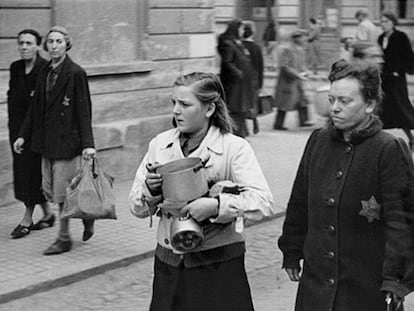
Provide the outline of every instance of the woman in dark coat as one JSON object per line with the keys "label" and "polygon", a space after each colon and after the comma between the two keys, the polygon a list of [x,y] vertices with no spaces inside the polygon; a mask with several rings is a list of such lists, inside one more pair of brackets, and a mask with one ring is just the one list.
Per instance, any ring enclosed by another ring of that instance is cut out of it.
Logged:
{"label": "woman in dark coat", "polygon": [[414,148],[414,137],[411,132],[414,127],[414,110],[408,96],[406,73],[413,73],[414,57],[409,39],[405,33],[395,28],[398,23],[397,17],[391,12],[383,11],[380,18],[382,28],[384,32],[378,37],[378,42],[382,49],[384,56],[384,60],[382,76],[382,86],[384,93],[384,99],[382,103],[382,111],[381,116],[385,129],[394,128],[401,128],[406,134],[408,138],[410,147],[413,152]]}
{"label": "woman in dark coat", "polygon": [[230,22],[225,32],[218,37],[218,51],[221,57],[221,61],[220,78],[225,90],[226,102],[230,115],[235,122],[236,127],[233,134],[243,137],[247,136],[247,129],[245,120],[253,91],[252,84],[252,70],[250,60],[248,56],[248,52],[240,41],[242,21],[235,19]]}
{"label": "woman in dark coat", "polygon": [[263,70],[264,70],[262,50],[260,46],[253,40],[254,30],[253,31],[254,26],[253,22],[245,22],[244,27],[242,44],[248,50],[251,63],[252,67],[252,85],[253,91],[251,95],[251,99],[249,107],[249,116],[253,121],[253,133],[256,134],[259,132],[259,128],[257,120],[258,106],[258,98],[260,90],[263,84]]}
{"label": "woman in dark coat", "polygon": [[[373,113],[376,104],[380,99],[380,77],[377,65],[365,63],[350,64],[342,60],[333,65],[329,78],[331,85],[329,96],[331,120],[326,127],[313,132],[307,144],[297,174],[288,206],[282,234],[278,244],[284,255],[283,266],[292,281],[299,281],[295,311],[386,311],[385,297],[390,294],[396,304],[414,288],[414,266],[412,233],[408,218],[413,211],[413,164],[407,145],[400,139],[381,130],[382,123]],[[303,273],[300,264],[303,259]]]}
{"label": "woman in dark coat", "polygon": [[[12,63],[10,67],[10,74],[9,89],[7,94],[8,112],[9,139],[11,144],[15,141],[18,135],[31,101],[40,68],[47,63],[38,53],[39,46],[41,42],[41,37],[34,29],[24,29],[18,35],[18,49],[21,55],[21,59]],[[13,174],[15,198],[23,202],[26,208],[23,218],[16,228],[11,233],[12,238],[20,238],[26,236],[32,229],[41,229],[53,226],[55,218],[41,190],[41,155],[34,153],[28,147],[21,155],[12,151],[13,161]],[[40,204],[43,210],[45,215],[37,224],[33,225],[32,216],[36,204]]]}

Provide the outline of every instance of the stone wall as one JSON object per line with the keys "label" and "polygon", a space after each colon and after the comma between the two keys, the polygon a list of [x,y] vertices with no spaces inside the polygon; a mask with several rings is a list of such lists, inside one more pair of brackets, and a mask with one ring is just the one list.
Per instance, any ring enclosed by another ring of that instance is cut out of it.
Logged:
{"label": "stone wall", "polygon": [[[0,3],[0,55],[17,55],[15,35],[20,28],[36,27],[44,33],[49,27],[51,23],[65,26],[74,38],[74,47],[69,53],[72,59],[80,64],[87,72],[92,96],[93,112],[93,126],[98,156],[106,170],[117,179],[128,179],[133,177],[137,166],[145,153],[149,140],[158,133],[171,127],[171,106],[170,102],[171,86],[178,75],[195,71],[215,71],[216,37],[214,31],[214,0],[130,0],[118,2],[130,4],[110,9],[117,12],[114,16],[103,18],[98,14],[90,16],[90,10],[108,12],[98,6],[99,0],[77,1],[62,0],[57,2],[54,10],[46,6],[50,1],[37,1],[15,0]],[[8,80],[8,65],[0,64],[0,206],[13,202],[11,167],[11,153],[8,141],[6,95]],[[17,3],[28,6],[36,4],[42,5],[43,24],[26,26],[21,18],[31,12],[23,12],[21,7],[8,10],[7,15],[19,16],[18,28],[3,24],[2,15],[4,11],[1,6],[6,2],[11,6]],[[139,9],[146,9],[146,14],[137,13],[140,19],[135,26],[129,10]],[[140,35],[142,40],[131,45],[133,34]],[[5,26],[11,39],[1,38]],[[139,25],[145,31],[135,31]],[[112,5],[117,1],[104,1]]]}

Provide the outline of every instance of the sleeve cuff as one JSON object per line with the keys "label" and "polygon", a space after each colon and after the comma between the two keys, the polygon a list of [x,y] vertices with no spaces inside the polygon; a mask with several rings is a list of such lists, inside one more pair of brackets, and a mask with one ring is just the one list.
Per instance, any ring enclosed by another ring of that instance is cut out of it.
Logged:
{"label": "sleeve cuff", "polygon": [[397,281],[391,280],[386,280],[384,281],[383,282],[381,288],[382,291],[388,291],[393,293],[402,298],[411,292],[411,290],[409,289],[404,285]]}

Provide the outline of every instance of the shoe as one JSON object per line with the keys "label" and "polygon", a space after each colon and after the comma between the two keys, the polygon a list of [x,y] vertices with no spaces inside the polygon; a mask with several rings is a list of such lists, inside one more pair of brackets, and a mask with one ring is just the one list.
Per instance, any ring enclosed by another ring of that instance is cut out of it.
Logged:
{"label": "shoe", "polygon": [[43,218],[37,222],[37,223],[32,226],[31,230],[40,230],[48,228],[53,227],[55,220],[55,215],[53,214],[50,215],[46,217],[48,218]]}
{"label": "shoe", "polygon": [[94,219],[90,220],[81,219],[84,225],[84,230],[82,240],[85,241],[89,240],[93,235],[94,233],[94,224],[95,220]]}
{"label": "shoe", "polygon": [[58,238],[57,240],[42,253],[45,255],[54,255],[59,254],[70,251],[72,246],[72,240],[63,241]]}
{"label": "shoe", "polygon": [[29,234],[33,225],[33,222],[31,225],[27,226],[23,226],[20,224],[15,227],[11,233],[12,239],[15,239],[22,238]]}
{"label": "shoe", "polygon": [[278,130],[285,131],[289,129],[283,126],[274,126],[273,128],[274,130]]}

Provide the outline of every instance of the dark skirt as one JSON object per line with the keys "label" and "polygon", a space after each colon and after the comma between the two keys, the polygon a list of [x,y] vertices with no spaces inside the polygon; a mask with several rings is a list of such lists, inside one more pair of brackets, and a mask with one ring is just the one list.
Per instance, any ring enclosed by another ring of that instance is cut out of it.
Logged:
{"label": "dark skirt", "polygon": [[149,311],[250,311],[254,310],[251,295],[244,264],[244,255],[231,260],[193,268],[185,268],[182,264],[178,267],[171,266],[163,262],[155,256],[154,269],[154,276],[152,302]]}
{"label": "dark skirt", "polygon": [[384,93],[384,98],[380,110],[380,114],[384,129],[396,128],[409,129],[414,129],[414,109],[409,99],[408,94],[406,78],[405,76],[394,76],[388,75],[383,78],[382,86]]}
{"label": "dark skirt", "polygon": [[37,154],[30,151],[29,144],[25,143],[26,147],[21,155],[17,154],[13,152],[13,176],[15,199],[22,201],[26,205],[33,205],[43,203],[46,201],[41,188],[42,175],[41,172],[41,154]]}

